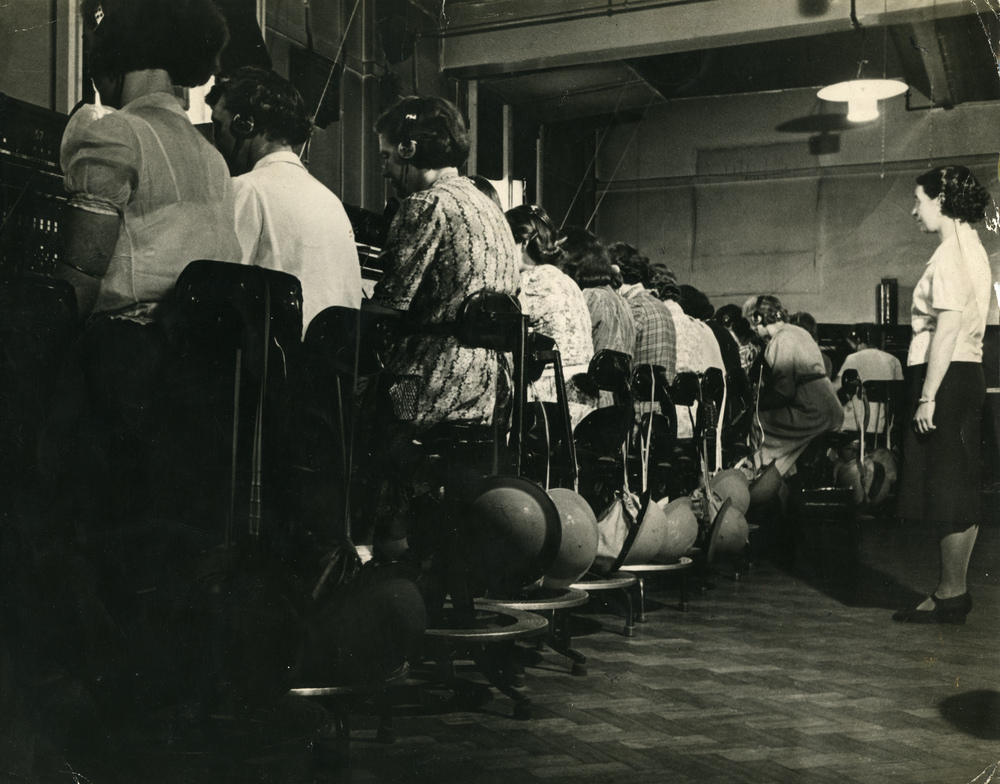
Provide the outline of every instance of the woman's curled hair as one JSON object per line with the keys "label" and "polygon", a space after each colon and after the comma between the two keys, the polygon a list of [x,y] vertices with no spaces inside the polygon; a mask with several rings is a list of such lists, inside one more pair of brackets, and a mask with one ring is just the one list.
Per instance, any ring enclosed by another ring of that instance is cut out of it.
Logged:
{"label": "woman's curled hair", "polygon": [[616,242],[609,246],[608,250],[612,263],[619,268],[624,284],[630,285],[647,281],[649,277],[650,269],[649,259],[641,255],[637,248],[624,242]]}
{"label": "woman's curled hair", "polygon": [[82,0],[80,7],[83,23],[90,73],[95,76],[113,77],[140,70],[159,69],[167,71],[173,83],[180,86],[193,87],[203,85],[219,69],[219,57],[228,40],[228,29],[224,18],[212,0]]}
{"label": "woman's curled hair", "polygon": [[418,169],[437,169],[462,166],[467,160],[469,152],[468,134],[465,121],[457,107],[441,97],[404,97],[379,117],[374,130],[384,136],[393,145],[415,144],[415,152],[408,162]]}
{"label": "woman's curled hair", "polygon": [[535,205],[523,204],[508,210],[505,214],[516,242],[523,245],[526,252],[535,264],[561,264],[563,253],[559,233],[549,217],[542,208]]}
{"label": "woman's curled hair", "polygon": [[929,199],[937,199],[942,194],[941,211],[944,216],[970,224],[976,223],[984,219],[987,207],[991,199],[989,192],[980,184],[973,173],[967,167],[956,165],[948,165],[932,169],[916,178],[917,184],[921,186]]}
{"label": "woman's curled hair", "polygon": [[602,287],[611,285],[614,275],[609,255],[602,244],[592,232],[579,227],[568,227],[565,231],[565,240],[562,245],[564,255],[562,263],[563,271],[572,277],[581,289]]}
{"label": "woman's curled hair", "polygon": [[213,108],[221,98],[225,98],[225,108],[231,115],[246,115],[253,119],[255,131],[263,134],[267,139],[297,146],[307,141],[311,131],[312,123],[302,96],[292,84],[274,71],[252,66],[245,66],[220,76],[206,98],[206,103]]}

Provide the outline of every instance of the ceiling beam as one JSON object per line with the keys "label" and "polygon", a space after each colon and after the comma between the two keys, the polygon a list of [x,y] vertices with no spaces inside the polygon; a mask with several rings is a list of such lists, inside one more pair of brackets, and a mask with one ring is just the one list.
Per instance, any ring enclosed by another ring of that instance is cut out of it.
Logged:
{"label": "ceiling beam", "polygon": [[[441,29],[443,70],[453,77],[472,78],[537,69],[566,66],[806,36],[851,29],[848,0],[658,0],[481,0],[448,5]],[[863,27],[925,22],[970,13],[969,0],[856,0],[857,18]]]}

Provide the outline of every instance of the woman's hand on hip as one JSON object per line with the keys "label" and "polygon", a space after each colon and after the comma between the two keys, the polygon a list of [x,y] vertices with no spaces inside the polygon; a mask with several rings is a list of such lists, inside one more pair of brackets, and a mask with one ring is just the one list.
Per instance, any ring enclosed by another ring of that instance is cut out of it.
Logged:
{"label": "woman's hand on hip", "polygon": [[936,405],[934,401],[922,401],[918,405],[913,421],[913,426],[918,433],[925,434],[935,429],[933,419]]}

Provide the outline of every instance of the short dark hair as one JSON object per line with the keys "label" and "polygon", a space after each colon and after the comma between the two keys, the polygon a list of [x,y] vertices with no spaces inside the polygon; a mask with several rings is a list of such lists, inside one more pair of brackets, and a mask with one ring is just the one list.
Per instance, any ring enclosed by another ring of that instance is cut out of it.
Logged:
{"label": "short dark hair", "polygon": [[967,167],[956,165],[948,165],[932,169],[916,178],[916,183],[922,187],[928,198],[934,199],[943,194],[941,211],[944,216],[970,224],[982,221],[991,198],[989,193],[978,181],[972,172]]}
{"label": "short dark hair", "polygon": [[812,338],[818,342],[819,335],[817,321],[811,313],[799,311],[793,314],[789,317],[788,322],[805,330],[810,334]]}
{"label": "short dark hair", "polygon": [[469,179],[481,193],[488,197],[496,206],[502,210],[502,204],[498,193],[490,180],[482,175],[476,174],[471,175],[467,175]]}
{"label": "short dark hair", "polygon": [[442,97],[404,97],[379,117],[374,131],[385,136],[389,142],[395,145],[416,142],[415,154],[408,162],[420,169],[436,169],[462,166],[468,158],[469,146],[467,127],[464,119],[456,106]]}
{"label": "short dark hair", "polygon": [[288,81],[272,70],[247,66],[221,76],[206,97],[206,102],[214,107],[221,98],[225,98],[225,110],[234,115],[248,115],[252,118],[254,131],[262,134],[271,141],[279,141],[293,146],[303,144],[309,137],[312,126],[304,101],[296,88]]}
{"label": "short dark hair", "polygon": [[714,309],[707,295],[702,292],[693,286],[687,284],[683,284],[679,287],[680,295],[679,303],[685,314],[699,320],[706,321],[710,319],[714,313]]}
{"label": "short dark hair", "polygon": [[848,329],[847,334],[848,339],[857,343],[861,343],[872,346],[877,342],[878,336],[878,331],[875,324],[869,323],[857,323]]}
{"label": "short dark hair", "polygon": [[746,343],[754,338],[754,333],[749,321],[743,315],[742,307],[734,303],[728,303],[717,309],[712,318],[712,322],[732,331],[740,343]]}
{"label": "short dark hair", "polygon": [[579,227],[566,227],[565,232],[565,240],[562,245],[564,255],[561,264],[564,271],[573,278],[581,289],[592,288],[611,285],[613,278],[613,270],[608,252],[594,234],[587,230]]}
{"label": "short dark hair", "polygon": [[89,69],[92,75],[110,77],[147,69],[164,69],[174,84],[187,87],[203,85],[218,69],[220,55],[228,40],[228,29],[224,18],[212,0],[82,0],[80,6],[84,27]]}
{"label": "short dark hair", "polygon": [[681,299],[681,291],[677,281],[676,274],[662,263],[656,263],[649,266],[649,274],[647,280],[643,281],[645,287],[653,291],[656,296],[663,301],[674,301],[679,303]]}
{"label": "short dark hair", "polygon": [[560,238],[558,230],[545,211],[537,205],[523,204],[508,210],[505,214],[516,242],[524,245],[525,252],[537,264],[556,264],[562,261],[563,252],[559,242]]}
{"label": "short dark hair", "polygon": [[649,275],[649,259],[641,255],[637,248],[625,242],[616,242],[609,246],[608,250],[612,263],[618,266],[624,283],[630,285],[647,282]]}

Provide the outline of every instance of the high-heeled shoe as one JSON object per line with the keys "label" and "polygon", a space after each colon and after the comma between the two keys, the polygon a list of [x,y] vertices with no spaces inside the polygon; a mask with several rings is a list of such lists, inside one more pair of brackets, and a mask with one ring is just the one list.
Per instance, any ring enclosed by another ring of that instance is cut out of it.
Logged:
{"label": "high-heeled shoe", "polygon": [[935,606],[927,611],[914,608],[908,608],[897,611],[892,617],[893,621],[925,624],[940,623],[959,625],[965,625],[966,617],[972,608],[972,602],[971,595],[967,592],[961,595],[946,599],[941,599],[932,594],[931,598]]}

